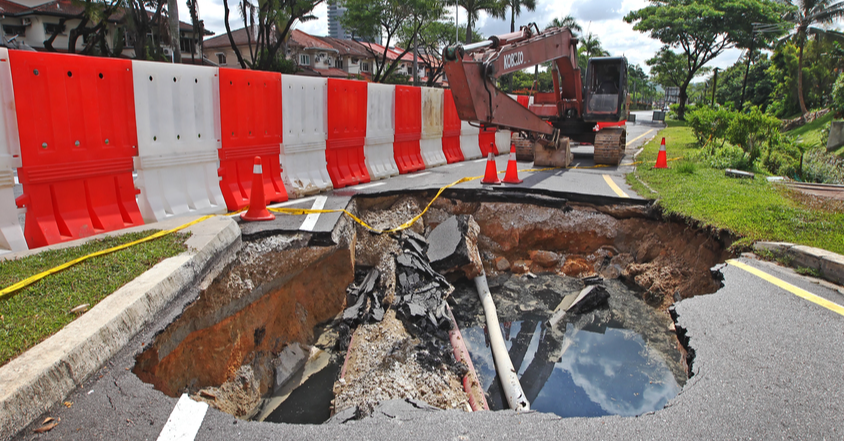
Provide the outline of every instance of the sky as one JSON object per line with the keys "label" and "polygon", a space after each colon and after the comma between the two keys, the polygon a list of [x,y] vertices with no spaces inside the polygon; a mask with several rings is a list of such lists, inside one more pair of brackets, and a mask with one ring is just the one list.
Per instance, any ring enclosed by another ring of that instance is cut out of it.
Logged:
{"label": "sky", "polygon": [[[639,9],[647,5],[647,0],[537,0],[537,8],[532,12],[523,9],[522,15],[516,18],[517,26],[534,22],[542,29],[555,17],[562,18],[569,14],[573,15],[579,22],[585,33],[590,32],[599,38],[603,47],[614,56],[625,55],[630,63],[639,64],[646,72],[650,71],[644,61],[653,56],[662,45],[658,40],[652,39],[647,35],[633,30],[633,25],[624,22],[623,17],[630,11]],[[206,28],[219,35],[225,32],[223,17],[224,13],[222,0],[199,0],[200,10],[200,18],[204,19]],[[326,36],[328,31],[327,7],[324,2],[315,9],[314,14],[319,19],[295,25],[297,29],[316,36]],[[509,13],[506,20],[489,18],[482,12],[476,27],[485,36],[499,35],[509,32]],[[726,51],[707,65],[724,69],[734,64],[741,54],[740,50],[732,49]],[[242,27],[241,20],[236,10],[232,10],[230,17],[230,24],[233,30]],[[189,23],[189,15],[186,4],[180,1],[180,19]],[[458,9],[458,23],[466,23],[466,12],[462,9]],[[230,9],[234,7],[240,0],[229,0]]]}

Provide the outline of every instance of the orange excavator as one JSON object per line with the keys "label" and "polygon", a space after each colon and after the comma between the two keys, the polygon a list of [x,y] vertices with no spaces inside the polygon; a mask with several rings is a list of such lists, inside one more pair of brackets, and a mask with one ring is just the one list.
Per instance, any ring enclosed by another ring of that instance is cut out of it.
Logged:
{"label": "orange excavator", "polygon": [[[572,161],[570,141],[593,144],[595,148],[595,162],[599,164],[618,165],[623,155],[626,144],[626,121],[628,113],[627,80],[627,61],[622,57],[603,57],[589,59],[584,85],[577,61],[577,40],[568,28],[550,28],[541,32],[533,22],[516,32],[491,37],[487,40],[467,45],[458,44],[446,47],[443,54],[444,69],[460,119],[485,127],[495,127],[522,133],[533,142],[534,163],[538,166],[567,167]],[[551,61],[553,88],[551,92],[534,93],[532,103],[525,106],[496,87],[496,79],[507,74]]]}

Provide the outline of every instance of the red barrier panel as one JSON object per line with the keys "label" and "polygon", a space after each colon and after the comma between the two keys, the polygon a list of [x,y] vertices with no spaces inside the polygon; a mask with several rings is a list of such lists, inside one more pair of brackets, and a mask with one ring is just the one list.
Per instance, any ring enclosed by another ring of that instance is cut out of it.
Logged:
{"label": "red barrier panel", "polygon": [[143,220],[135,198],[136,192],[133,182],[133,158],[137,153],[137,134],[135,119],[131,62],[127,60],[35,52],[9,51],[20,140],[22,166],[18,171],[24,194],[15,200],[19,207],[26,206],[25,236],[30,249],[142,224]]}
{"label": "red barrier panel", "polygon": [[366,132],[367,104],[367,83],[360,81],[333,79],[328,78],[327,83],[327,124],[328,128],[326,148],[327,169],[335,189],[357,184],[370,182],[370,177],[365,164],[364,147]]}
{"label": "red barrier panel", "polygon": [[495,128],[481,128],[479,135],[479,146],[483,156],[487,156],[490,152],[497,156],[499,153],[496,146],[495,141],[495,135],[497,131]]}
{"label": "red barrier panel", "polygon": [[281,75],[277,73],[220,68],[220,103],[222,147],[219,151],[220,165],[218,173],[221,178],[220,185],[228,209],[232,211],[240,210],[248,205],[252,185],[254,157],[260,155],[262,162],[265,201],[270,202],[279,202],[288,200],[287,192],[282,182],[279,157],[282,138],[282,114]]}
{"label": "red barrier panel", "polygon": [[396,86],[395,97],[395,131],[394,156],[400,173],[404,174],[424,169],[425,167],[420,148],[421,130],[421,88],[409,86]]}
{"label": "red barrier panel", "polygon": [[444,128],[442,141],[444,153],[449,164],[457,162],[462,162],[464,159],[462,151],[460,148],[460,142],[461,120],[458,116],[451,89],[444,90]]}
{"label": "red barrier panel", "polygon": [[529,103],[530,97],[528,96],[518,95],[517,98],[517,102],[527,108],[529,107]]}

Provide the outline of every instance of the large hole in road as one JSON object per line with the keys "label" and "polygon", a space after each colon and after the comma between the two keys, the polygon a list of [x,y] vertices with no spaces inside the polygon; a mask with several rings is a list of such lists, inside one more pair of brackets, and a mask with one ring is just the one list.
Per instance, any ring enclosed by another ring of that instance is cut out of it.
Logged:
{"label": "large hole in road", "polygon": [[[457,220],[479,233],[474,238],[497,310],[506,347],[532,409],[564,416],[635,415],[660,409],[679,392],[689,375],[693,352],[680,341],[669,308],[680,299],[717,291],[720,276],[710,269],[728,258],[729,238],[676,220],[665,220],[648,205],[574,202],[550,196],[520,194],[518,199],[487,191],[446,191],[407,232],[378,235],[344,217],[329,238],[300,233],[246,238],[234,262],[138,355],[134,373],[170,397],[186,393],[238,418],[291,423],[341,422],[370,415],[386,399],[404,399],[444,409],[507,408],[489,348],[489,332],[468,265],[443,274],[433,271],[426,257],[426,239],[437,226]],[[421,212],[434,194],[422,192],[355,198],[348,209],[374,228],[394,228]],[[557,322],[550,320],[558,305],[590,285],[597,285],[610,296],[589,310],[568,314]],[[455,320],[474,367],[457,359],[451,317]]]}

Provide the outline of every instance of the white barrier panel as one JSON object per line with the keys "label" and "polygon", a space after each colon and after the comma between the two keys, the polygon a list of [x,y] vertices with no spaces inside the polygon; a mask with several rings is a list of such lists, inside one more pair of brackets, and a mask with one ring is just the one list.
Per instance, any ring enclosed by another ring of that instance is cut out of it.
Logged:
{"label": "white barrier panel", "polygon": [[14,252],[28,249],[22,229],[18,219],[18,210],[15,203],[14,188],[15,184],[14,169],[21,167],[20,148],[14,101],[14,93],[7,49],[0,47],[0,107],[0,150],[0,252]]}
{"label": "white barrier panel", "polygon": [[282,106],[283,136],[280,157],[283,181],[289,193],[296,197],[331,190],[333,186],[327,170],[326,152],[327,128],[327,79],[289,75],[282,75]]}
{"label": "white barrier panel", "polygon": [[461,121],[461,127],[460,146],[465,160],[471,160],[483,157],[479,144],[479,135],[480,131],[478,127],[470,126],[468,121]]}
{"label": "white barrier panel", "polygon": [[367,116],[367,125],[364,152],[366,164],[371,180],[377,180],[399,175],[399,170],[394,157],[393,144],[395,136],[395,127],[394,104],[395,86],[371,83],[368,85]]}
{"label": "white barrier panel", "polygon": [[218,150],[220,146],[219,79],[217,68],[139,61],[132,60],[136,123],[138,136],[138,156],[134,158],[137,174],[136,185],[140,192],[138,199],[139,207],[145,222],[154,222],[177,216],[226,213],[226,205],[219,186],[218,167]]}
{"label": "white barrier panel", "polygon": [[443,126],[443,117],[444,91],[441,89],[421,87],[422,119],[422,132],[420,144],[421,155],[427,169],[438,166],[445,165],[447,162],[442,146]]}
{"label": "white barrier panel", "polygon": [[495,141],[497,149],[499,155],[505,155],[509,154],[510,150],[511,142],[511,138],[512,132],[508,130],[503,130],[499,129],[495,135]]}

